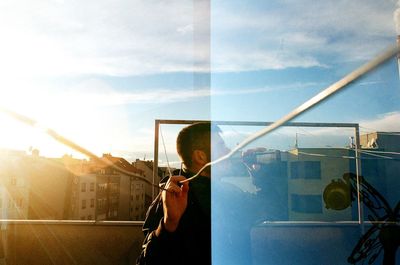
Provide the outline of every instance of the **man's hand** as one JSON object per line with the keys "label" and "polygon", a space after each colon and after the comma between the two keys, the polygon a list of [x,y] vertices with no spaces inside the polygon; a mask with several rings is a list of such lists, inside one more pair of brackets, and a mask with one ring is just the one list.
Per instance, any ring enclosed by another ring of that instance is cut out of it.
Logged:
{"label": "man's hand", "polygon": [[171,176],[167,182],[165,186],[165,190],[162,191],[162,195],[164,215],[164,225],[165,229],[169,232],[173,232],[177,229],[180,220],[187,207],[187,202],[189,186],[189,183],[187,182],[178,185],[179,181],[187,179],[183,176]]}

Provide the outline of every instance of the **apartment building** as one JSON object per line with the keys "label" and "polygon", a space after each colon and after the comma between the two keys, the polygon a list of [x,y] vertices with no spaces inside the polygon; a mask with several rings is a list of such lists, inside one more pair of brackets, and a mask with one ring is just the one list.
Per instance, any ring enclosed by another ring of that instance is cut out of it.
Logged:
{"label": "apartment building", "polygon": [[69,219],[82,220],[95,220],[97,216],[96,215],[96,194],[97,174],[85,174],[78,176],[74,176],[73,182],[71,186],[71,210],[70,214]]}
{"label": "apartment building", "polygon": [[363,156],[369,158],[365,162],[363,159],[363,165],[361,174],[365,176],[370,183],[383,195],[393,208],[398,202],[398,192],[400,189],[400,184],[398,180],[400,169],[399,157],[400,159],[400,132],[372,132],[360,136],[360,141],[363,152],[364,150]]}
{"label": "apartment building", "polygon": [[[339,211],[326,208],[323,198],[323,193],[327,185],[342,178],[345,173],[356,173],[356,156],[354,146],[351,149],[346,147],[340,148],[296,148],[287,152],[273,151],[257,155],[257,162],[262,166],[258,173],[253,174],[253,182],[259,189],[258,194],[265,201],[273,201],[275,206],[270,205],[268,210],[269,214],[268,218],[272,220],[307,221],[343,221],[358,220],[358,205],[354,201],[351,207]],[[376,132],[360,135],[361,148],[357,160],[359,167],[358,173],[382,195],[393,208],[398,201],[398,192],[400,188],[397,179],[400,166],[398,162],[400,147],[400,133],[390,132]],[[364,216],[368,216],[369,210],[365,207]],[[287,218],[284,217],[287,210]]]}
{"label": "apartment building", "polygon": [[25,219],[28,217],[29,203],[29,196],[30,182],[28,176],[29,169],[27,163],[28,158],[24,152],[11,150],[0,150],[0,178],[1,182],[0,189],[0,219]]}
{"label": "apartment building", "polygon": [[327,209],[323,201],[323,193],[326,186],[334,180],[341,179],[344,174],[352,171],[354,159],[349,159],[352,155],[352,151],[345,148],[297,148],[288,152],[287,160],[288,164],[288,216],[290,221],[348,221],[352,220],[352,209],[350,208],[340,211],[336,211],[331,209]]}
{"label": "apartment building", "polygon": [[144,181],[131,178],[131,183],[130,189],[131,193],[130,204],[130,210],[129,214],[130,216],[130,220],[144,220],[147,209],[145,202],[145,186]]}
{"label": "apartment building", "polygon": [[143,175],[142,171],[136,168],[123,158],[119,157],[115,157],[110,154],[104,154],[102,159],[106,159],[114,165],[123,170],[124,172],[119,171],[114,167],[98,161],[92,160],[84,162],[82,167],[77,171],[75,171],[76,175],[72,184],[71,193],[71,206],[70,219],[93,220],[134,220],[144,215],[144,188],[142,184],[139,189],[134,189],[136,182],[144,182],[136,179]]}
{"label": "apartment building", "polygon": [[[151,184],[153,181],[153,169],[154,165],[153,161],[149,160],[143,160],[137,159],[131,164],[136,168],[142,170],[142,171],[144,175],[143,175]],[[143,182],[145,192],[144,195],[144,207],[147,211],[147,209],[150,205],[152,201],[153,190],[153,186],[148,183]],[[157,177],[155,180],[155,184],[157,185],[161,179],[167,175],[167,169],[165,168],[161,168],[159,167],[157,171]],[[157,194],[158,190],[158,189],[154,190]],[[138,187],[137,185],[134,187]]]}
{"label": "apartment building", "polygon": [[0,202],[2,216],[6,219],[36,219],[59,220],[68,218],[67,210],[69,202],[68,196],[71,182],[73,175],[64,165],[60,159],[54,159],[41,157],[38,150],[32,150],[31,154],[23,151],[2,150],[0,156],[1,162],[0,170],[1,188]]}

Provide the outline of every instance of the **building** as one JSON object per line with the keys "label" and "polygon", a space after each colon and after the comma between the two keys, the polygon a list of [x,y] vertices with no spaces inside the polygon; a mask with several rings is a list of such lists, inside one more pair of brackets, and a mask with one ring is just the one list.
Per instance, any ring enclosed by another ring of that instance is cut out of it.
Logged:
{"label": "building", "polygon": [[400,155],[400,132],[375,132],[366,134],[360,136],[360,141],[363,152],[362,156],[368,158],[362,161],[362,170],[361,174],[383,195],[393,208],[398,202],[398,192],[400,189],[400,184],[398,180],[400,169],[400,165],[399,161]]}
{"label": "building", "polygon": [[[119,157],[114,157],[110,154],[104,154],[102,159],[107,160],[106,164],[100,161],[92,160],[83,163],[82,167],[77,171],[72,184],[71,193],[71,206],[69,219],[94,220],[139,220],[144,217],[145,208],[144,205],[144,188],[142,184],[143,181],[138,178],[143,176],[143,172],[136,168],[123,158]],[[137,182],[141,184],[139,189],[132,187],[137,187]],[[123,170],[116,170],[118,168]]]}
{"label": "building", "polygon": [[29,203],[29,198],[30,182],[28,177],[29,169],[27,162],[28,158],[25,152],[10,150],[1,149],[0,152],[0,179],[1,183],[0,188],[0,219],[28,219]]}
{"label": "building", "polygon": [[69,219],[92,220],[96,219],[96,202],[96,178],[97,178],[96,174],[84,174],[75,176],[71,185],[71,206],[70,210]]}
{"label": "building", "polygon": [[[151,183],[153,183],[153,169],[154,165],[153,161],[149,160],[143,160],[137,159],[131,164],[136,168],[142,170],[145,178]],[[153,199],[153,186],[148,183],[142,182],[145,188],[144,201],[144,208],[147,210],[151,203]],[[157,177],[154,184],[157,185],[161,179],[168,175],[168,171],[166,167],[162,168],[159,167],[157,171],[158,173]],[[156,189],[156,194],[158,191],[158,189]]]}
{"label": "building", "polygon": [[352,172],[355,168],[354,163],[355,159],[349,159],[354,153],[353,151],[345,148],[296,148],[289,151],[282,152],[278,150],[272,150],[256,154],[256,158],[252,158],[259,168],[252,173],[253,183],[257,188],[257,197],[265,212],[265,219],[271,221],[348,221],[353,220],[356,216],[356,212],[353,208],[349,208],[342,211],[336,211],[331,209],[327,209],[323,200],[323,193],[327,185],[333,181],[342,178],[344,173]]}
{"label": "building", "polygon": [[[257,154],[256,162],[261,165],[258,173],[253,173],[253,183],[260,189],[258,193],[264,201],[273,201],[275,206],[269,206],[266,216],[268,220],[309,221],[353,221],[358,219],[358,204],[354,201],[350,207],[339,211],[327,208],[323,199],[323,193],[328,184],[342,178],[345,173],[356,173],[355,148],[296,148],[287,152],[272,151]],[[397,161],[400,157],[400,133],[376,132],[360,136],[361,149],[359,155],[359,174],[374,187],[393,208],[398,202],[398,191],[400,187],[398,181],[398,172],[400,172],[400,165]],[[364,217],[366,218],[371,212],[364,206]],[[285,217],[285,211],[287,211],[287,217]]]}
{"label": "building", "polygon": [[352,171],[354,159],[349,159],[354,152],[345,148],[297,148],[288,152],[287,158],[288,172],[288,215],[290,221],[351,221],[353,217],[353,213],[351,208],[339,211],[326,208],[323,199],[323,193],[327,185],[334,180],[341,179],[344,174]]}
{"label": "building", "polygon": [[68,219],[69,194],[70,184],[73,178],[73,173],[66,168],[60,159],[56,159],[41,157],[34,154],[29,157],[29,172],[26,172],[30,182],[30,188],[29,192],[30,196],[29,205],[29,219],[36,219],[59,220]]}
{"label": "building", "polygon": [[134,167],[131,163],[120,157],[114,157],[109,154],[104,154],[102,158],[105,162],[93,160],[76,159],[66,155],[61,158],[47,158],[39,156],[39,151],[35,150],[30,154],[21,151],[1,150],[0,155],[0,178],[1,182],[0,191],[0,212],[2,219],[35,219],[58,220],[68,219],[75,220],[143,220],[146,212],[145,201],[145,192],[144,181],[140,179],[144,177],[143,171]]}
{"label": "building", "polygon": [[68,215],[66,210],[69,202],[68,195],[69,184],[73,174],[64,167],[63,163],[56,159],[50,159],[39,156],[39,150],[33,150],[30,155],[22,151],[2,150],[0,155],[1,165],[0,170],[1,188],[0,203],[2,219],[35,219],[58,220],[67,219]]}
{"label": "building", "polygon": [[147,209],[145,199],[145,182],[141,180],[131,178],[130,189],[131,193],[130,202],[130,206],[129,211],[130,219],[128,220],[144,220]]}

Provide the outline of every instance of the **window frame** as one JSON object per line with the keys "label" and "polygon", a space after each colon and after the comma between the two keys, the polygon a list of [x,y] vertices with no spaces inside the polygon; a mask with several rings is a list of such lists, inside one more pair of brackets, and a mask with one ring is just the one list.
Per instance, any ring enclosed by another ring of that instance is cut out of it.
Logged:
{"label": "window frame", "polygon": [[[185,120],[163,119],[155,119],[154,136],[154,156],[153,175],[152,200],[154,200],[156,195],[156,181],[158,174],[158,164],[160,132],[160,126],[164,124],[167,125],[188,125],[199,122],[210,122],[217,125],[228,125],[251,126],[267,127],[273,124],[275,122],[261,122],[239,121],[224,121],[202,120]],[[360,185],[360,181],[359,177],[361,170],[360,151],[361,147],[360,140],[360,131],[358,123],[334,123],[312,122],[287,122],[279,127],[307,127],[350,128],[354,128],[355,143],[354,147],[355,163],[357,179],[357,193],[361,194]],[[358,195],[357,200],[357,209],[358,221],[363,231],[365,228],[365,223],[361,198]]]}

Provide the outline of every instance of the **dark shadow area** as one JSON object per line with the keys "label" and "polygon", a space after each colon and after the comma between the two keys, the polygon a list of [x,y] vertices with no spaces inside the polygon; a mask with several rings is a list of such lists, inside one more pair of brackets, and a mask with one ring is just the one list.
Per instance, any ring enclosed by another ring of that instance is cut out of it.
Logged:
{"label": "dark shadow area", "polygon": [[117,265],[133,264],[140,251],[143,239],[143,235],[141,229],[142,224],[108,224],[104,225],[94,224],[79,224],[33,223],[26,222],[22,223],[2,223],[2,255],[1,259],[10,265],[29,264],[36,264],[40,265],[53,264],[108,264]]}

